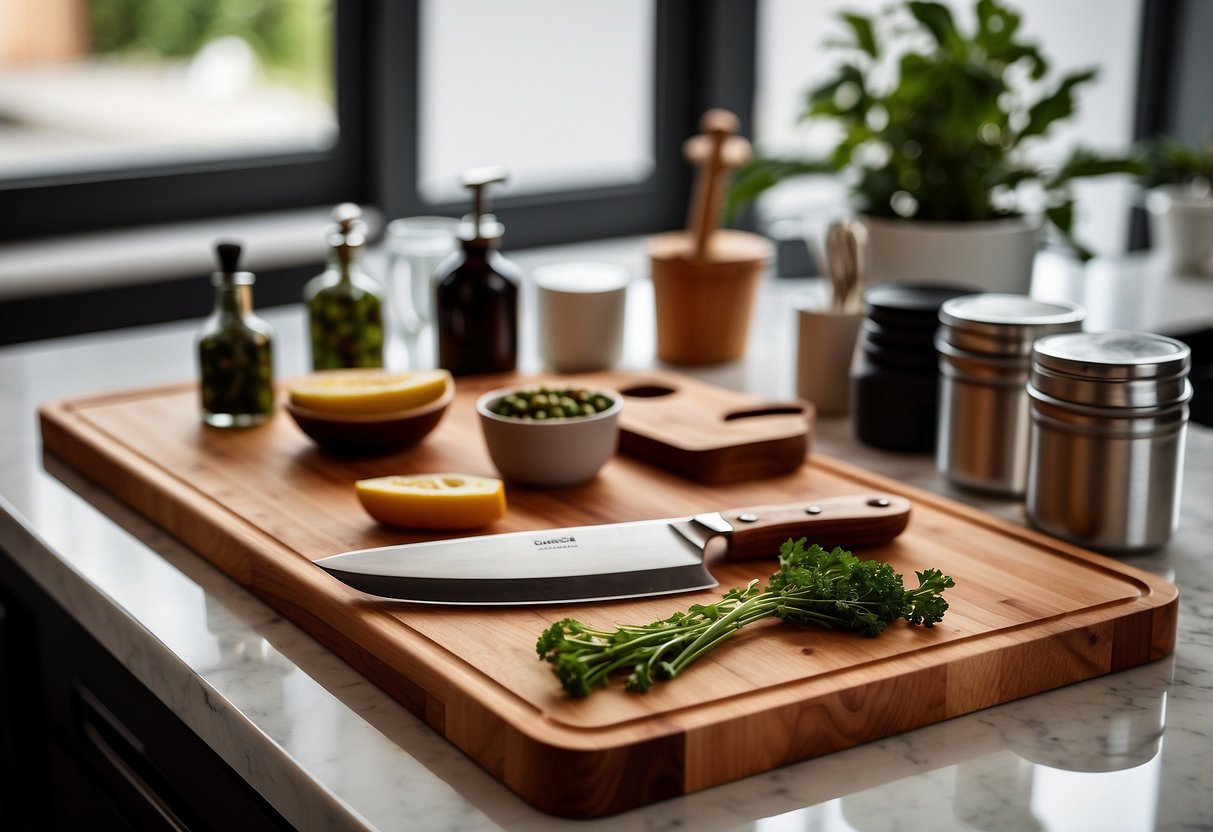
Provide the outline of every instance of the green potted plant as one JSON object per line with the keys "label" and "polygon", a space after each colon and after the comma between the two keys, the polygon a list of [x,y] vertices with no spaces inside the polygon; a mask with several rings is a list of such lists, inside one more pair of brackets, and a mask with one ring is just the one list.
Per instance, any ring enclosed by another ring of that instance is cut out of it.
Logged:
{"label": "green potted plant", "polygon": [[1139,166],[1138,183],[1145,192],[1145,203],[1151,218],[1151,241],[1163,250],[1172,270],[1184,273],[1213,273],[1213,135],[1201,146],[1192,148],[1166,135],[1140,141],[1135,149]]}
{"label": "green potted plant", "polygon": [[1075,93],[1096,76],[1094,68],[1073,72],[1050,84],[1048,62],[1037,46],[1020,36],[1021,15],[996,0],[977,0],[972,32],[959,29],[948,7],[938,2],[901,2],[875,17],[842,12],[847,38],[828,43],[845,54],[833,77],[808,92],[802,119],[834,121],[842,134],[830,155],[814,159],[756,157],[734,177],[726,207],[731,216],[774,184],[801,175],[843,171],[849,178],[855,209],[863,215],[870,239],[869,273],[872,280],[919,279],[979,283],[996,290],[1027,292],[1041,223],[1021,207],[1023,192],[1035,185],[1042,214],[1084,260],[1091,253],[1073,240],[1074,200],[1069,185],[1076,178],[1135,171],[1134,161],[1076,149],[1062,165],[1050,170],[1029,160],[1024,151],[1076,110]]}

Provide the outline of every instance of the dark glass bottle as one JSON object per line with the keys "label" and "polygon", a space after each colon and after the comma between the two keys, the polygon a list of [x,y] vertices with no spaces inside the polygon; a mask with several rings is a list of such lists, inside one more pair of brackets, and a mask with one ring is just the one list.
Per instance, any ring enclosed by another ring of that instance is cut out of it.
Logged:
{"label": "dark glass bottle", "polygon": [[216,291],[214,311],[204,324],[197,341],[202,415],[205,423],[218,427],[240,427],[262,423],[272,416],[274,408],[274,388],[272,347],[274,334],[271,326],[252,312],[252,288],[255,278],[252,273],[237,271],[241,248],[238,243],[222,242],[216,246],[221,268],[211,278]]}
{"label": "dark glass bottle", "polygon": [[500,244],[503,228],[493,215],[485,213],[485,190],[487,185],[506,181],[501,168],[481,168],[464,173],[463,184],[473,191],[474,212],[465,219],[461,250],[446,261],[435,274],[438,365],[456,376],[514,371],[517,362],[519,285],[522,277],[520,269],[494,249]]}
{"label": "dark glass bottle", "polygon": [[358,206],[345,202],[333,209],[333,223],[328,232],[329,255],[327,271],[308,282],[304,289],[304,298],[308,311],[313,370],[345,368],[377,368],[383,366],[385,341],[383,309],[384,289],[372,278],[363,272],[359,262],[366,238],[366,229]]}

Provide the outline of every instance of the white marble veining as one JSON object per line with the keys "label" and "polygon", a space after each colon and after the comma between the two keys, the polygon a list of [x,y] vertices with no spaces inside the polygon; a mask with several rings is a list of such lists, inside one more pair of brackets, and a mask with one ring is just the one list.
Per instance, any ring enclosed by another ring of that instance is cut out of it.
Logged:
{"label": "white marble veining", "polygon": [[[1191,428],[1180,532],[1164,550],[1126,561],[1174,581],[1181,589],[1178,647],[1167,660],[1043,694],[604,820],[573,823],[536,812],[355,671],[183,546],[41,451],[34,413],[39,402],[88,392],[178,380],[193,375],[192,324],[170,325],[0,349],[0,545],[131,671],[300,829],[543,830],[565,829],[836,830],[1184,830],[1213,829],[1213,540],[1213,429]],[[792,313],[785,299],[805,281],[770,281],[765,287],[747,361],[699,374],[706,380],[779,398],[791,395]],[[846,419],[821,420],[815,448],[1023,523],[1020,503],[979,499],[945,485],[928,458],[884,453],[854,443]],[[647,283],[639,282],[629,298],[628,366],[646,366],[653,345]],[[278,373],[302,371],[302,317],[297,308],[268,313],[279,332]],[[588,250],[640,271],[644,254],[634,240]],[[1188,287],[1213,323],[1213,280],[1208,289]],[[556,250],[518,258],[526,266],[572,255]],[[533,369],[533,341],[524,340],[524,365]]]}

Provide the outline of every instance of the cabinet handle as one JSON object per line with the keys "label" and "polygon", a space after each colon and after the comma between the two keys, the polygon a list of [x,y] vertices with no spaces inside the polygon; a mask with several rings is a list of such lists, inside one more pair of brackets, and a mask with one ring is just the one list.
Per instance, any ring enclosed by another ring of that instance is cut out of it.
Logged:
{"label": "cabinet handle", "polygon": [[[138,761],[144,760],[141,742],[85,687],[77,681],[74,691],[82,707],[80,717],[83,734],[110,765],[163,820],[170,828],[179,832],[189,832],[190,828],[173,809],[168,800],[157,791],[138,770]],[[133,757],[136,762],[128,761],[127,756]]]}

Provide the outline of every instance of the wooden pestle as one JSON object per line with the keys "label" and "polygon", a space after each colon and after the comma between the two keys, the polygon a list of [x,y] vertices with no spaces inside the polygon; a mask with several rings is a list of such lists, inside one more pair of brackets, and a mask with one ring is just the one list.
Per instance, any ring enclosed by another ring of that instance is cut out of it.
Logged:
{"label": "wooden pestle", "polygon": [[693,242],[693,257],[697,260],[710,259],[709,245],[719,224],[726,174],[731,170],[744,164],[750,157],[750,143],[743,137],[735,135],[740,126],[739,118],[729,110],[719,109],[708,110],[701,119],[700,126],[703,133],[693,136],[683,144],[684,157],[697,168],[696,182],[688,219],[688,231]]}

